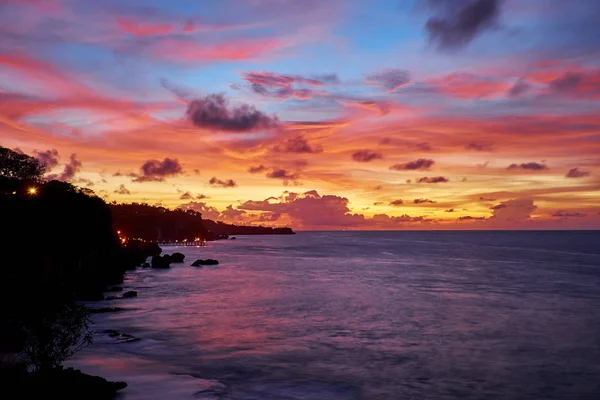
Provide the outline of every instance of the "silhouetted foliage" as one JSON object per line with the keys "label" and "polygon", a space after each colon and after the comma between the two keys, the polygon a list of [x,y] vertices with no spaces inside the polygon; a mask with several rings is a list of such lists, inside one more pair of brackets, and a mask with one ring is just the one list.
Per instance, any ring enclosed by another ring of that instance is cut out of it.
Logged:
{"label": "silhouetted foliage", "polygon": [[49,371],[61,366],[66,359],[85,347],[92,343],[92,332],[89,328],[90,321],[88,317],[88,312],[85,306],[77,304],[71,301],[61,305],[61,307],[51,311],[46,310],[45,315],[41,318],[31,320],[22,327],[25,334],[24,358],[34,371]]}
{"label": "silhouetted foliage", "polygon": [[126,204],[118,204],[113,202],[110,205],[113,217],[115,230],[121,231],[123,237],[153,241],[171,241],[187,239],[191,241],[197,238],[201,240],[209,239],[209,235],[203,224],[201,213],[191,210],[172,210],[162,207],[145,204],[136,203]]}
{"label": "silhouetted foliage", "polygon": [[285,234],[294,234],[293,229],[285,227],[277,228],[261,226],[243,226],[228,224],[221,222],[216,222],[212,220],[204,220],[204,225],[208,231],[211,237],[216,237],[221,236],[226,239],[228,235],[265,235],[274,234],[278,235]]}
{"label": "silhouetted foliage", "polygon": [[0,146],[0,178],[5,179],[15,179],[33,182],[40,181],[45,171],[45,165],[35,158],[29,156],[19,152],[6,148]]}

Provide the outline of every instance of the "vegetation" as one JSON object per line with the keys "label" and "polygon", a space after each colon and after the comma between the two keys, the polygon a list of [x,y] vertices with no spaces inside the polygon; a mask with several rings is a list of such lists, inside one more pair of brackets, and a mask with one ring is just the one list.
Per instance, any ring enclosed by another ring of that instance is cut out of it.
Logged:
{"label": "vegetation", "polygon": [[77,299],[103,299],[103,290],[107,284],[122,282],[124,273],[132,259],[131,250],[122,248],[112,226],[110,209],[106,203],[88,190],[77,188],[65,182],[53,181],[47,182],[42,178],[45,166],[33,158],[0,146],[0,220],[9,222],[2,225],[1,249],[3,286],[0,295],[0,359],[5,359],[7,354],[18,354],[25,362],[23,372],[13,364],[0,365],[0,387],[16,389],[22,392],[34,383],[44,386],[36,388],[47,397],[52,397],[52,388],[60,391],[62,399],[69,388],[65,386],[56,386],[57,381],[67,385],[70,378],[95,385],[102,382],[80,373],[62,373],[62,361],[90,343],[92,338],[87,310],[76,302]]}
{"label": "vegetation", "polygon": [[114,227],[116,231],[120,231],[124,237],[140,239],[148,241],[171,241],[187,239],[191,241],[195,239],[206,240],[210,239],[209,234],[204,225],[201,213],[191,210],[169,210],[167,208],[140,203],[120,204],[114,202],[109,205],[112,212]]}

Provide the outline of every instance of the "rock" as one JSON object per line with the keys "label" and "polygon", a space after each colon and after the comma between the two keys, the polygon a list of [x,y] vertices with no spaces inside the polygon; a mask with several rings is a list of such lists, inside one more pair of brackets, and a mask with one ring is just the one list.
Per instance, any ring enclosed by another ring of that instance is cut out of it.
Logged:
{"label": "rock", "polygon": [[108,296],[104,299],[107,300],[116,300],[122,298],[118,296]]}
{"label": "rock", "polygon": [[114,286],[106,290],[108,292],[115,292],[122,291],[123,289],[122,287]]}
{"label": "rock", "polygon": [[126,333],[122,333],[116,330],[110,329],[108,329],[104,331],[104,333],[108,334],[109,337],[114,338],[117,343],[129,343],[134,342],[142,340],[141,339],[134,336]]}
{"label": "rock", "polygon": [[116,307],[104,307],[100,308],[94,308],[88,309],[90,313],[105,313],[116,312],[125,311],[125,309],[124,308]]}
{"label": "rock", "polygon": [[114,399],[117,391],[124,389],[128,385],[124,382],[112,382],[98,376],[87,375],[78,370],[70,368],[65,369],[60,367],[53,370],[42,372],[42,371],[21,375],[5,382],[1,379],[2,383],[1,388],[3,396],[8,393],[8,397],[1,397],[8,399],[53,399],[70,400],[79,399],[102,400]]}
{"label": "rock", "polygon": [[128,298],[137,297],[138,292],[134,290],[132,291],[128,291],[124,293],[123,292],[122,298]]}
{"label": "rock", "polygon": [[152,268],[160,268],[165,269],[170,268],[170,264],[171,260],[170,261],[170,256],[166,255],[163,257],[157,255],[152,257],[152,259],[151,264]]}
{"label": "rock", "polygon": [[230,240],[236,240],[236,237],[231,237]]}
{"label": "rock", "polygon": [[185,255],[181,253],[177,252],[175,253],[173,253],[170,257],[171,262],[174,263],[183,263],[184,261]]}
{"label": "rock", "polygon": [[151,267],[150,263],[146,262],[140,267],[145,268],[149,268]]}
{"label": "rock", "polygon": [[192,266],[210,265],[218,265],[219,263],[217,260],[213,259],[207,259],[205,260],[199,259],[192,263]]}

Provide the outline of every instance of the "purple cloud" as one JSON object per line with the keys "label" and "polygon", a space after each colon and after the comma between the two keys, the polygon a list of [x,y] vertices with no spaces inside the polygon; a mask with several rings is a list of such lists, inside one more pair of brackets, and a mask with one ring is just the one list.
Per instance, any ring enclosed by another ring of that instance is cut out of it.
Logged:
{"label": "purple cloud", "polygon": [[302,136],[298,136],[291,138],[287,139],[283,144],[277,145],[272,150],[276,152],[289,153],[319,153],[323,151],[323,148],[320,146],[310,145],[306,139]]}
{"label": "purple cloud", "polygon": [[515,170],[520,169],[524,170],[537,171],[546,170],[549,168],[544,164],[543,164],[535,162],[529,162],[527,163],[516,164],[514,163],[512,164],[507,167],[508,170]]}
{"label": "purple cloud", "polygon": [[142,182],[155,181],[160,182],[164,181],[166,177],[174,176],[182,173],[183,171],[178,159],[173,159],[166,157],[162,161],[156,160],[148,160],[141,166],[139,174],[131,174],[133,182]]}
{"label": "purple cloud", "polygon": [[238,106],[230,106],[225,98],[223,94],[211,94],[202,99],[193,100],[188,106],[187,114],[190,119],[197,127],[224,131],[237,132],[246,132],[261,129],[271,129],[278,126],[279,122],[276,116],[270,116],[258,110],[253,106],[247,104],[243,104]]}
{"label": "purple cloud", "polygon": [[362,149],[364,150],[359,150],[354,152],[352,155],[352,159],[357,162],[369,162],[374,160],[381,159],[384,157],[381,153],[373,151],[366,149]]}
{"label": "purple cloud", "polygon": [[429,4],[440,10],[442,14],[434,17],[429,18],[425,26],[430,42],[437,44],[438,48],[442,49],[451,50],[464,47],[470,43],[479,34],[493,26],[499,17],[502,0],[469,0],[457,1],[435,0],[428,0]]}
{"label": "purple cloud", "polygon": [[80,171],[82,165],[81,161],[77,160],[75,153],[71,154],[69,162],[65,166],[63,172],[59,174],[55,174],[47,176],[47,180],[57,180],[66,182],[70,182],[74,179],[76,174]]}
{"label": "purple cloud", "polygon": [[238,185],[237,184],[234,180],[230,179],[224,180],[217,179],[216,177],[212,177],[209,182],[209,184],[215,187],[230,188],[236,187]]}
{"label": "purple cloud", "polygon": [[442,183],[449,182],[449,179],[446,178],[441,176],[436,176],[438,177],[423,177],[418,179],[417,182],[418,183]]}
{"label": "purple cloud", "polygon": [[367,83],[381,87],[384,91],[389,92],[393,92],[402,87],[410,83],[410,74],[408,71],[400,69],[387,69],[378,73],[370,74],[366,76],[366,81]]}
{"label": "purple cloud", "polygon": [[395,164],[388,169],[397,171],[410,170],[429,170],[435,163],[435,161],[431,159],[417,159],[417,160],[405,163],[399,164]]}
{"label": "purple cloud", "polygon": [[49,171],[53,168],[58,165],[59,161],[59,152],[55,149],[51,149],[42,152],[35,150],[33,152],[34,157],[38,159],[44,166],[45,173]]}
{"label": "purple cloud", "polygon": [[414,199],[413,202],[415,204],[433,203],[435,203],[437,202],[429,199],[417,198],[418,199]]}
{"label": "purple cloud", "polygon": [[572,168],[574,169],[570,169],[566,175],[567,178],[580,178],[585,177],[590,175],[592,173],[589,171],[582,171],[577,168]]}

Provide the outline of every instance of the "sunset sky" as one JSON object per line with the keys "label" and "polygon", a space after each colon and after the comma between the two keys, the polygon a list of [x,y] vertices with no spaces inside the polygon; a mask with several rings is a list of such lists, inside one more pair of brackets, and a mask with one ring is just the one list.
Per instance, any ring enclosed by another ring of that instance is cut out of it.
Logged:
{"label": "sunset sky", "polygon": [[138,202],[196,209],[208,218],[229,222],[293,227],[299,229],[600,229],[600,0],[169,0],[1,0],[0,5],[0,145],[25,152],[47,163],[49,176],[90,188],[108,201]]}

